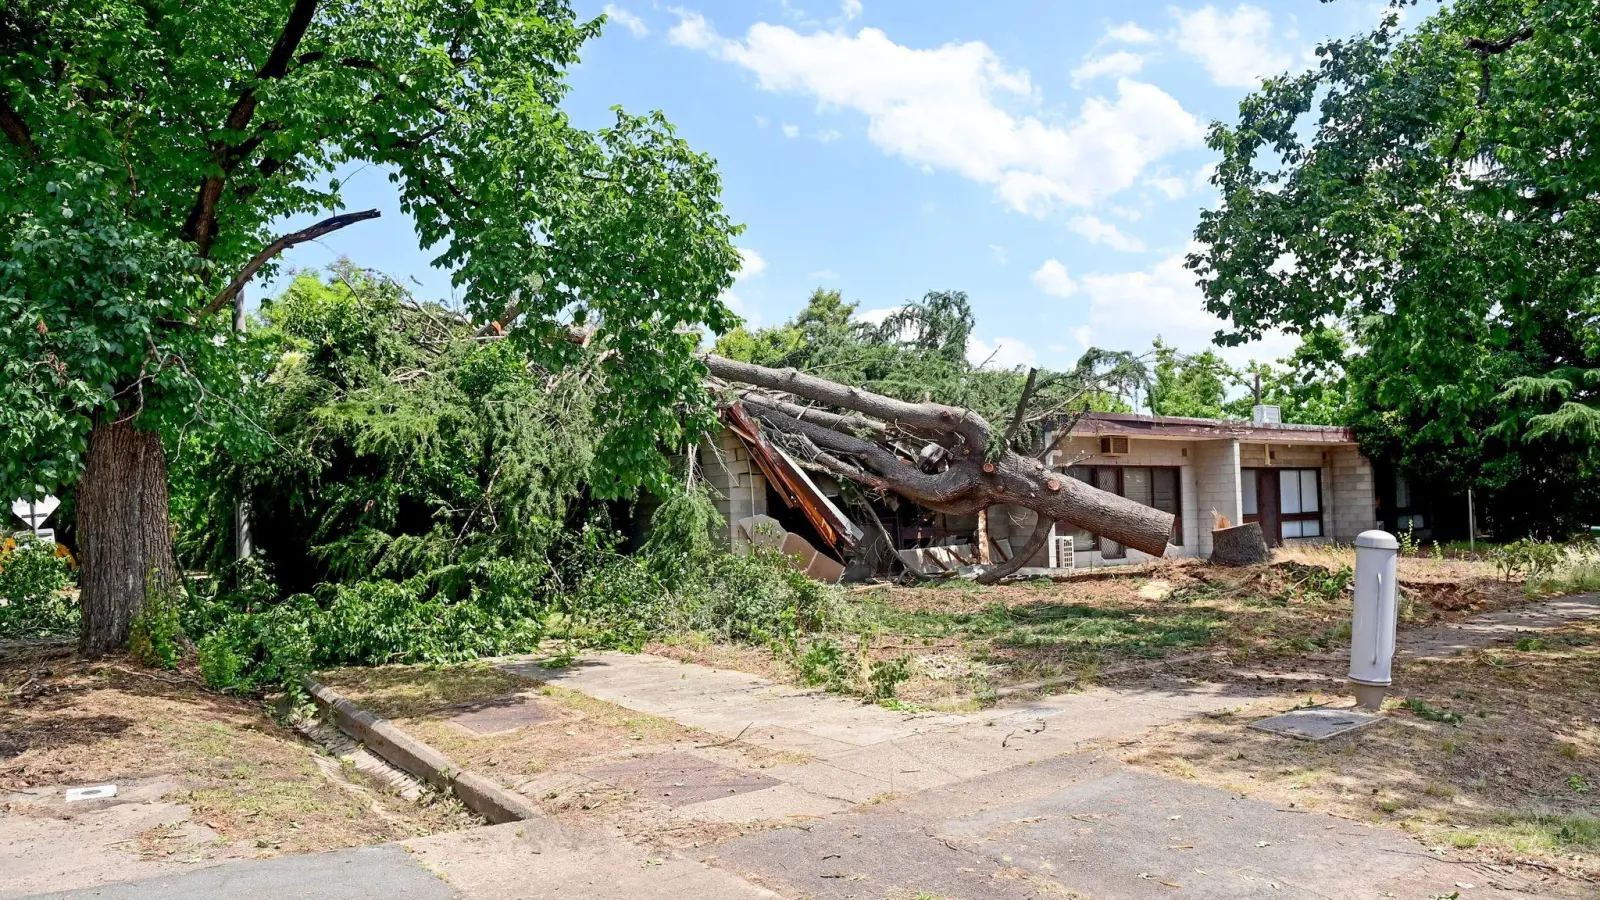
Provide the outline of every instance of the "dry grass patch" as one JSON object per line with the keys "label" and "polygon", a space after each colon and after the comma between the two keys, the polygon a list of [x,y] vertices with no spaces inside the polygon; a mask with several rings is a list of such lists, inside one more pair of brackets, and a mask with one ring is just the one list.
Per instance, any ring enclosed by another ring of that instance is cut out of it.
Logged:
{"label": "dry grass patch", "polygon": [[[22,790],[30,787],[125,782],[161,778],[181,785],[164,799],[189,805],[192,819],[223,835],[219,846],[185,848],[203,858],[231,846],[259,856],[318,851],[388,841],[462,827],[474,821],[453,800],[417,805],[359,781],[355,773],[331,774],[316,761],[320,751],[269,718],[260,704],[212,693],[187,674],[148,671],[115,657],[89,663],[69,656],[0,661],[0,790]],[[140,851],[155,856],[175,854],[174,835],[153,833],[141,838]]]}
{"label": "dry grass patch", "polygon": [[[1482,860],[1556,870],[1590,890],[1600,881],[1600,659],[1600,623],[1584,623],[1521,642],[1522,649],[1482,651],[1445,660],[1413,662],[1398,669],[1387,721],[1349,736],[1319,744],[1276,737],[1244,728],[1249,721],[1285,710],[1293,701],[1269,702],[1154,732],[1137,746],[1108,749],[1137,764],[1277,802],[1405,828],[1435,846],[1454,848]],[[1348,698],[1311,694],[1304,702],[1348,703]]]}

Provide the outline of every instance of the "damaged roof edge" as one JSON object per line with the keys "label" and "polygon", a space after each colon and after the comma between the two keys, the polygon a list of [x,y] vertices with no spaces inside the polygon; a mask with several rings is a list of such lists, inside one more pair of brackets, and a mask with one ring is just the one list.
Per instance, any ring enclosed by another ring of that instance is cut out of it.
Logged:
{"label": "damaged roof edge", "polygon": [[1089,412],[1079,417],[1073,425],[1071,434],[1081,436],[1122,435],[1200,439],[1232,439],[1278,443],[1356,444],[1354,430],[1350,427],[1291,424],[1255,424],[1249,421],[1157,416],[1127,413]]}
{"label": "damaged roof edge", "polygon": [[864,531],[842,512],[816,485],[795,460],[765,437],[760,427],[738,401],[722,408],[721,416],[725,424],[746,446],[752,458],[791,508],[798,507],[825,540],[837,550],[852,549],[864,536]]}

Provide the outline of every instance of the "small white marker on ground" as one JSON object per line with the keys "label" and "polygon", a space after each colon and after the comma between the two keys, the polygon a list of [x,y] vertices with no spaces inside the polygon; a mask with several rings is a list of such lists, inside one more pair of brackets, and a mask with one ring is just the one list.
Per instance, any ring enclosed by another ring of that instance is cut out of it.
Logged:
{"label": "small white marker on ground", "polygon": [[114,798],[117,793],[117,786],[112,784],[78,788],[71,788],[66,791],[66,802],[70,803],[79,801],[94,800]]}

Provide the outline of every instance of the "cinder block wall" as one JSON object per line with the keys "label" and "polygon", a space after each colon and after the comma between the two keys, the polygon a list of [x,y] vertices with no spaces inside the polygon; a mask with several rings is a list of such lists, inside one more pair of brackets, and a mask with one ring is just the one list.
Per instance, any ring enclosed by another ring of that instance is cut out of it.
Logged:
{"label": "cinder block wall", "polygon": [[717,508],[727,522],[726,539],[728,548],[739,549],[737,521],[743,518],[767,513],[766,481],[757,464],[752,461],[743,442],[728,430],[722,430],[696,448],[702,471],[713,493]]}
{"label": "cinder block wall", "polygon": [[1237,525],[1243,521],[1239,465],[1240,449],[1238,440],[1195,442],[1194,449],[1197,510],[1197,543],[1201,557],[1209,557],[1213,549],[1211,537],[1213,510],[1227,516],[1232,524]]}
{"label": "cinder block wall", "polygon": [[1351,542],[1362,532],[1377,528],[1373,475],[1370,463],[1355,447],[1341,447],[1330,452],[1333,507],[1332,538],[1340,542]]}

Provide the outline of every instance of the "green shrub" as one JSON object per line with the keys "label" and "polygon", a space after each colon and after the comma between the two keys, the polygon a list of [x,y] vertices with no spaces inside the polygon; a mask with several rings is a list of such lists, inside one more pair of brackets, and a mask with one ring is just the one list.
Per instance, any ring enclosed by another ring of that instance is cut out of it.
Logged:
{"label": "green shrub", "polygon": [[180,657],[179,638],[183,635],[179,623],[178,605],[158,594],[147,598],[141,611],[130,623],[128,650],[133,659],[144,665],[166,669],[175,669]]}
{"label": "green shrub", "polygon": [[259,583],[245,584],[239,592],[214,601],[196,600],[192,620],[217,622],[198,642],[201,676],[216,690],[244,691],[276,686],[296,690],[302,674],[329,666],[462,661],[480,657],[533,651],[544,635],[546,572],[514,560],[495,559],[440,571],[429,577],[400,581],[366,580],[324,586],[316,595],[298,594],[277,603],[258,604],[259,595],[270,591]]}
{"label": "green shrub", "polygon": [[79,630],[80,612],[76,599],[70,592],[73,576],[69,560],[56,554],[54,545],[28,536],[18,541],[7,539],[0,541],[0,639],[10,639],[73,635]]}
{"label": "green shrub", "polygon": [[1547,541],[1524,538],[1491,550],[1489,556],[1497,571],[1505,582],[1517,579],[1533,582],[1541,579],[1561,565],[1565,557],[1565,550],[1560,545]]}
{"label": "green shrub", "polygon": [[841,647],[831,639],[823,638],[809,642],[804,653],[796,659],[796,665],[803,681],[809,686],[824,686],[833,691],[842,691],[848,688],[850,680],[850,662]]}
{"label": "green shrub", "polygon": [[911,656],[902,656],[892,660],[881,660],[871,663],[868,681],[872,690],[873,698],[881,701],[893,699],[899,685],[911,677]]}
{"label": "green shrub", "polygon": [[780,644],[793,648],[801,635],[820,630],[837,616],[841,594],[836,587],[816,582],[794,568],[780,552],[753,548],[745,555],[725,554],[714,558],[691,615],[691,627],[733,640],[759,644]]}

